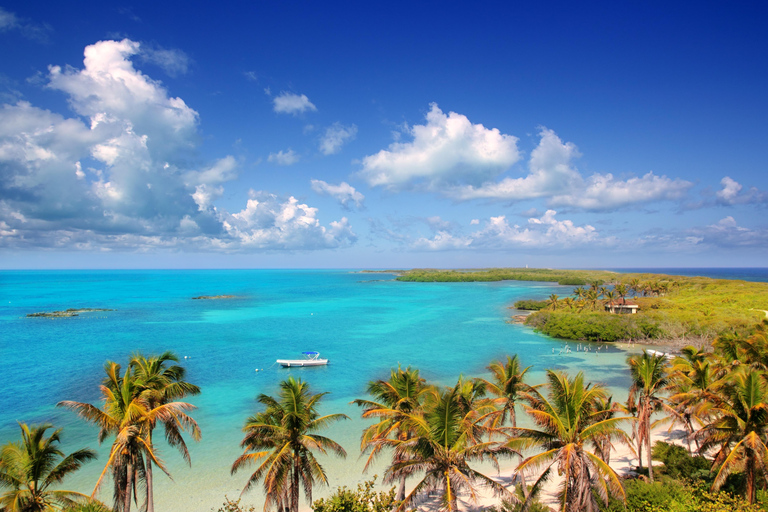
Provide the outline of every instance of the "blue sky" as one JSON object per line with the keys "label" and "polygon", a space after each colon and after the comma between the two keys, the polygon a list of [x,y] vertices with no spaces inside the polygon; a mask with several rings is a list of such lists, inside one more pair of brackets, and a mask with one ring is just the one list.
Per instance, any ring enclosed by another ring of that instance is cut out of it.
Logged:
{"label": "blue sky", "polygon": [[121,5],[102,2],[55,3],[31,0],[0,3],[0,268],[331,267],[343,268],[532,266],[597,267],[765,266],[768,144],[768,30],[768,6],[759,2],[699,2],[693,5],[652,2],[535,3],[361,2],[145,2]]}

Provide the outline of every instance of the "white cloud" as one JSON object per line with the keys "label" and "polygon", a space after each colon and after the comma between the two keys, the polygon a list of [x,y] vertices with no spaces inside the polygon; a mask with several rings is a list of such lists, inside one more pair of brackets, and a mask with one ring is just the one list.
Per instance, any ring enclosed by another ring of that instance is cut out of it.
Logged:
{"label": "white cloud", "polygon": [[309,111],[316,111],[317,109],[315,105],[311,103],[306,95],[302,94],[300,95],[287,92],[283,92],[273,98],[274,111],[278,113],[284,113],[296,115]]}
{"label": "white cloud", "polygon": [[723,188],[716,193],[718,203],[726,205],[747,204],[758,204],[768,202],[768,193],[760,190],[755,187],[751,187],[748,191],[742,193],[743,187],[740,183],[727,176],[720,181]]}
{"label": "white cloud", "polygon": [[430,239],[422,237],[416,240],[411,246],[418,250],[450,250],[454,249],[505,250],[520,248],[570,247],[596,243],[603,244],[614,243],[611,239],[601,238],[595,228],[591,225],[577,226],[570,220],[557,220],[555,210],[549,210],[540,217],[529,218],[526,226],[510,225],[505,216],[491,217],[480,230],[473,232],[466,236],[454,235],[442,230]]}
{"label": "white cloud", "polygon": [[353,124],[349,126],[345,126],[338,122],[327,128],[320,141],[319,150],[325,155],[331,155],[339,152],[344,144],[354,139],[357,133],[357,126]]}
{"label": "white cloud", "polygon": [[277,196],[252,190],[245,209],[235,214],[227,216],[223,223],[226,230],[237,241],[237,245],[245,249],[313,249],[334,248],[354,243],[357,237],[352,231],[346,218],[331,223],[329,228],[321,226],[316,216],[317,210],[299,202],[293,197],[281,202]]}
{"label": "white cloud", "polygon": [[300,160],[300,156],[291,149],[290,148],[286,151],[281,150],[277,153],[271,153],[268,157],[268,161],[276,164],[282,166],[288,166],[296,163]]}
{"label": "white cloud", "polygon": [[51,27],[46,24],[42,24],[21,18],[14,13],[6,10],[0,6],[0,32],[12,31],[16,31],[26,38],[42,42],[47,42],[49,33],[51,32]]}
{"label": "white cloud", "polygon": [[585,181],[572,162],[581,155],[573,143],[565,143],[550,129],[542,128],[540,132],[540,142],[530,155],[528,176],[518,178],[506,177],[499,181],[490,181],[479,186],[465,185],[444,190],[447,195],[458,200],[482,199],[516,201],[546,197],[550,205],[571,206],[589,210],[610,210],[634,204],[645,204],[650,202],[681,199],[693,184],[683,180],[657,176],[650,172],[640,178],[635,177],[624,180],[615,179],[612,174],[594,174]]}
{"label": "white cloud", "polygon": [[478,184],[496,176],[519,160],[516,137],[503,134],[497,129],[489,129],[480,124],[472,124],[466,116],[453,112],[445,115],[434,102],[426,116],[426,124],[411,127],[409,133],[414,139],[410,142],[394,142],[387,149],[365,157],[362,161],[363,168],[359,174],[372,186],[383,186],[393,189],[422,185],[432,189],[439,189],[447,185],[458,183]]}
{"label": "white cloud", "polygon": [[321,227],[314,208],[291,199],[281,200],[274,196],[251,200],[243,211],[232,216],[214,205],[224,192],[224,184],[236,178],[238,163],[231,155],[207,165],[197,164],[198,114],[180,98],[171,97],[162,85],[134,68],[130,59],[140,53],[140,43],[125,40],[100,42],[86,47],[83,69],[49,67],[48,87],[65,93],[70,106],[80,117],[67,118],[24,102],[0,107],[0,222],[2,247],[51,247],[86,250],[150,250],[156,248],[232,251],[279,249],[309,249],[337,247],[354,242],[355,238],[346,218]]}
{"label": "white cloud", "polygon": [[165,71],[169,76],[174,77],[186,74],[192,62],[188,55],[179,49],[167,49],[143,45],[141,48],[140,56],[145,61],[156,65]]}
{"label": "white cloud", "polygon": [[554,131],[542,128],[540,132],[540,141],[537,147],[532,151],[529,163],[529,174],[522,178],[513,178],[507,177],[498,182],[486,182],[480,186],[466,185],[446,190],[449,196],[459,200],[480,199],[522,200],[543,197],[549,197],[553,195],[566,192],[579,184],[581,178],[578,172],[572,165],[572,160],[580,155],[575,145],[571,143],[563,143]]}
{"label": "white cloud", "polygon": [[470,225],[478,225],[480,224],[480,220],[478,219],[473,219],[470,221]]}
{"label": "white cloud", "polygon": [[354,204],[360,210],[363,206],[364,195],[346,182],[342,182],[338,185],[333,185],[321,180],[312,179],[311,182],[312,189],[317,193],[323,195],[328,195],[337,199],[344,208],[349,209],[350,202]]}
{"label": "white cloud", "polygon": [[639,204],[643,205],[651,202],[668,200],[673,201],[683,198],[693,184],[687,181],[678,179],[672,179],[649,172],[640,178],[635,177],[624,180],[616,180],[612,174],[595,174],[583,183],[579,190],[566,194],[551,197],[550,204],[557,205],[575,206],[587,210],[610,210],[633,204]]}

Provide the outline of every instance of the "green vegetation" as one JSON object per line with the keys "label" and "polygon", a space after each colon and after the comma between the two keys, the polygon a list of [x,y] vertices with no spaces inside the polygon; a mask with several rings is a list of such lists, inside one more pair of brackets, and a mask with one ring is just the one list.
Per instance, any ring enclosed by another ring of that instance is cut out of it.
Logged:
{"label": "green vegetation", "polygon": [[177,357],[170,352],[148,358],[138,354],[133,356],[124,375],[121,374],[121,365],[107,360],[104,368],[107,375],[99,389],[104,403],[101,409],[90,404],[72,401],[62,401],[57,405],[74,411],[82,418],[100,428],[98,438],[100,442],[111,436],[115,437],[105,467],[96,483],[92,496],[96,494],[107,471],[111,471],[114,488],[114,511],[119,512],[130,512],[131,502],[146,502],[148,507],[152,506],[152,462],[168,475],[167,467],[157,458],[152,439],[152,432],[158,422],[164,424],[167,442],[180,450],[185,459],[189,462],[189,456],[181,433],[190,430],[195,440],[200,439],[200,432],[196,422],[185,413],[195,407],[185,402],[172,401],[194,392],[197,388],[183,381],[184,369],[177,366],[166,367],[168,361],[178,361]]}
{"label": "green vegetation", "polygon": [[62,429],[55,430],[46,438],[46,431],[53,427],[49,424],[29,426],[20,422],[21,441],[8,443],[0,448],[0,487],[9,490],[0,495],[0,509],[4,512],[46,512],[60,510],[90,500],[86,495],[72,491],[54,489],[67,476],[76,471],[85,463],[95,458],[96,454],[92,450],[82,449],[66,456],[58,447]]}
{"label": "green vegetation", "polygon": [[[511,280],[522,281],[544,281],[576,286],[571,297],[550,296],[549,301],[534,297],[528,300],[516,301],[514,308],[537,311],[526,319],[526,324],[547,335],[563,339],[593,341],[698,339],[707,342],[728,331],[748,329],[765,316],[762,310],[768,310],[768,283],[653,274],[622,274],[610,271],[509,268],[450,270],[418,269],[406,271],[396,280],[415,282],[462,282]],[[637,315],[618,315],[605,312],[604,304],[614,301],[620,302],[631,300],[639,306]]]}
{"label": "green vegetation", "polygon": [[312,504],[312,508],[314,512],[390,512],[399,504],[395,499],[395,490],[393,488],[388,491],[373,491],[376,477],[374,475],[374,479],[358,485],[357,490],[351,490],[345,487],[341,487],[330,497],[326,499],[319,499]]}
{"label": "green vegetation", "polygon": [[313,454],[313,449],[324,454],[329,450],[343,458],[347,454],[337,442],[316,433],[334,422],[349,418],[342,414],[318,415],[319,403],[326,393],[312,394],[307,383],[290,377],[280,384],[280,393],[277,399],[264,394],[258,396],[257,401],[266,407],[265,411],[248,418],[243,429],[246,435],[241,444],[245,451],[232,465],[232,473],[252,464],[258,464],[256,471],[250,476],[242,492],[248,491],[256,482],[263,481],[263,487],[267,497],[266,506],[275,505],[279,509],[287,508],[292,512],[299,512],[299,486],[303,487],[306,498],[311,502],[312,490],[316,480],[327,485],[327,478],[324,470]]}
{"label": "green vegetation", "polygon": [[564,285],[582,285],[596,281],[600,282],[609,281],[615,278],[616,273],[605,271],[566,270],[550,269],[505,268],[473,270],[472,269],[462,270],[415,269],[406,271],[395,279],[399,281],[418,282],[469,282],[514,280],[519,281],[555,282]]}
{"label": "green vegetation", "polygon": [[519,300],[514,303],[514,308],[519,310],[536,311],[543,309],[548,306],[548,301],[540,300]]}

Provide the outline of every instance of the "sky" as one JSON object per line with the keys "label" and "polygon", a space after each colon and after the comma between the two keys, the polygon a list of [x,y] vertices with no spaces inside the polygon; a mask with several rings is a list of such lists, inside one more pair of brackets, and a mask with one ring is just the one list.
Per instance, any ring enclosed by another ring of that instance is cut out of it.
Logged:
{"label": "sky", "polygon": [[275,2],[66,2],[0,1],[0,268],[291,268],[538,267],[583,268],[768,266],[768,204],[768,4],[761,2]]}

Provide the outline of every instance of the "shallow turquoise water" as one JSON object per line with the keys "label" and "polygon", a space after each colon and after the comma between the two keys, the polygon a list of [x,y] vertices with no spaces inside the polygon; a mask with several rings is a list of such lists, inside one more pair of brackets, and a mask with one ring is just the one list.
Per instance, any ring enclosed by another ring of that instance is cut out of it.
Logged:
{"label": "shallow turquoise water", "polygon": [[[572,288],[546,283],[399,283],[392,276],[341,271],[212,270],[198,271],[0,271],[0,372],[4,384],[0,393],[0,443],[18,438],[17,420],[32,423],[48,421],[65,428],[66,448],[96,447],[96,429],[77,419],[73,413],[53,407],[60,399],[96,403],[105,360],[126,361],[131,352],[158,353],[168,349],[177,353],[188,370],[188,380],[200,386],[204,393],[189,400],[199,407],[193,414],[203,430],[203,441],[190,444],[193,466],[187,469],[177,454],[165,448],[162,452],[175,481],[159,477],[155,488],[158,510],[208,510],[221,504],[225,495],[238,496],[248,474],[229,475],[229,468],[238,455],[244,419],[256,411],[254,397],[260,393],[275,394],[278,382],[292,374],[309,382],[315,391],[330,391],[324,402],[324,412],[344,412],[353,419],[336,425],[327,435],[343,443],[349,454],[347,461],[329,460],[325,462],[331,485],[350,485],[371,477],[361,474],[358,441],[363,424],[350,400],[363,397],[368,380],[388,377],[389,369],[399,363],[417,367],[428,380],[452,385],[460,374],[480,376],[490,361],[517,352],[525,365],[533,365],[532,380],[541,381],[546,367],[585,371],[589,380],[609,384],[617,398],[625,396],[628,383],[624,350],[611,346],[597,354],[577,352],[559,355],[564,343],[537,334],[524,327],[507,323],[510,305],[519,298],[543,298],[552,293],[568,296]],[[273,365],[275,359],[298,357],[304,350],[316,350],[331,360],[327,368],[283,369]],[[26,318],[27,313],[65,309],[72,307],[110,308],[116,311],[91,313],[65,319]],[[90,492],[105,459],[103,455],[67,483],[70,488]],[[234,294],[239,298],[224,300],[190,300],[196,295]],[[264,504],[257,491],[243,499],[260,507]]]}

